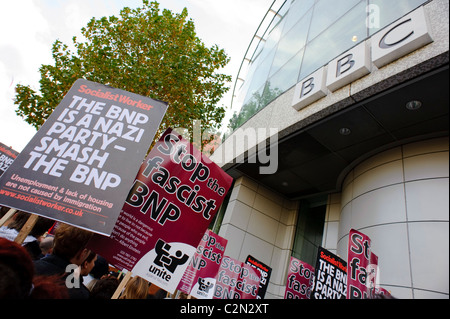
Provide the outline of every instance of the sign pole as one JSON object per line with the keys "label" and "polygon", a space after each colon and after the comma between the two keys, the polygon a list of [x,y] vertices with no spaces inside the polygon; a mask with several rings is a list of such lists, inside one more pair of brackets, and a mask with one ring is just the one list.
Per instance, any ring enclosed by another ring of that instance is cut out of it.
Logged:
{"label": "sign pole", "polygon": [[0,219],[0,227],[4,225],[14,214],[17,210],[12,208]]}
{"label": "sign pole", "polygon": [[19,233],[16,237],[14,241],[15,242],[19,244],[22,244],[33,228],[37,221],[39,216],[37,215],[31,214],[28,219],[24,226],[22,228]]}
{"label": "sign pole", "polygon": [[128,282],[131,278],[131,276],[132,274],[131,271],[127,272],[125,276],[120,283],[118,287],[113,295],[111,299],[118,299],[118,298]]}

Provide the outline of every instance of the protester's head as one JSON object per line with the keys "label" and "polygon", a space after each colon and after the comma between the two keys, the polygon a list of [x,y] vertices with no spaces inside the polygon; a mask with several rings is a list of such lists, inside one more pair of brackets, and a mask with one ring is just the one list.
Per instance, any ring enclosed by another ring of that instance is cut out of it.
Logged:
{"label": "protester's head", "polygon": [[28,297],[29,294],[32,287],[33,273],[34,275],[33,263],[31,258],[27,251],[22,246],[18,244],[0,237],[0,299],[10,298],[13,299],[20,299]]}
{"label": "protester's head", "polygon": [[165,299],[167,296],[167,291],[166,291],[162,289],[158,289],[158,291],[157,292],[153,294],[153,298],[156,299]]}
{"label": "protester's head", "polygon": [[39,246],[43,255],[51,254],[53,250],[53,243],[54,239],[53,236],[47,236],[41,240]]}
{"label": "protester's head", "polygon": [[36,237],[34,238],[38,238],[42,236],[54,225],[55,221],[41,216],[39,216],[35,224],[29,234],[30,235]]}
{"label": "protester's head", "polygon": [[117,289],[119,285],[119,281],[116,277],[110,276],[105,276],[105,277],[97,281],[95,285],[91,290],[89,298],[92,299],[111,299],[114,293]]}
{"label": "protester's head", "polygon": [[81,272],[80,272],[82,276],[87,276],[91,271],[94,268],[96,259],[97,259],[97,254],[92,251],[90,251],[88,257],[82,262],[80,266],[81,268]]}
{"label": "protester's head", "polygon": [[[50,219],[40,216],[39,215],[35,224],[31,230],[29,234],[30,235],[36,238],[38,238],[43,235],[44,235],[47,230],[51,228],[54,223],[54,221]],[[11,222],[8,224],[8,228],[13,229],[20,231],[23,227],[27,221],[31,214],[21,211],[17,211],[14,215]]]}
{"label": "protester's head", "polygon": [[95,260],[95,264],[93,268],[90,273],[95,279],[101,279],[103,276],[108,274],[109,272],[109,266],[107,261],[106,260],[106,259],[99,255],[97,255],[97,259]]}
{"label": "protester's head", "polygon": [[34,268],[32,260],[26,249],[16,243],[0,237],[0,299],[44,299],[49,298],[54,299],[67,298],[67,292],[66,287],[56,283],[58,279],[51,277],[34,277]]}
{"label": "protester's head", "polygon": [[180,292],[179,297],[178,295],[178,299],[187,299],[188,298],[188,294],[183,292]]}
{"label": "protester's head", "polygon": [[146,299],[148,294],[149,282],[145,280],[138,276],[136,276],[129,280],[123,293],[120,298],[121,299]]}
{"label": "protester's head", "polygon": [[29,217],[29,214],[21,211],[17,211],[12,217],[8,225],[8,228],[18,230],[16,231],[20,231],[25,224]]}
{"label": "protester's head", "polygon": [[92,235],[92,233],[86,230],[81,229],[76,227],[61,223],[58,227],[55,232],[54,241],[53,254],[62,258],[68,261],[73,264],[80,265],[87,257],[90,251],[85,248],[88,242]]}

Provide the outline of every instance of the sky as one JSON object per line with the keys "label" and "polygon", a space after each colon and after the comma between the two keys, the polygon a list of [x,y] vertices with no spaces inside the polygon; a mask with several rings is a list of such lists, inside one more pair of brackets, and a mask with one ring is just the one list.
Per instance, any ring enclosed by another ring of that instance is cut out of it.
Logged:
{"label": "sky", "polygon": [[[21,0],[17,1],[0,1],[0,9],[2,16],[0,23],[0,142],[20,153],[37,131],[14,113],[17,107],[13,102],[15,94],[14,88],[18,84],[29,85],[38,92],[40,79],[39,68],[42,64],[53,64],[51,53],[52,44],[58,39],[71,46],[73,36],[81,36],[81,30],[92,17],[100,18],[104,16],[118,15],[123,7],[135,8],[142,5],[142,0]],[[231,60],[227,67],[219,71],[232,76],[233,82],[229,83],[230,89],[218,105],[227,107],[227,119],[232,113],[230,107],[234,82],[246,50],[263,17],[274,0],[159,0],[160,7],[168,9],[175,13],[180,13],[185,6],[195,24],[198,37],[209,47],[216,45],[225,50]]]}

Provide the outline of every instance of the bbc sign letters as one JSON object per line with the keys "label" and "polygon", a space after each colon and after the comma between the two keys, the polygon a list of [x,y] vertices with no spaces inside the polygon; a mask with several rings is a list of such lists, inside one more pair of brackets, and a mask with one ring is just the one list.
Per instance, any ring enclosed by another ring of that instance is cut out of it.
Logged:
{"label": "bbc sign letters", "polygon": [[333,92],[340,88],[353,82],[371,72],[371,63],[380,68],[432,42],[432,38],[430,34],[423,6],[419,8],[403,18],[393,23],[374,35],[369,39],[352,48],[301,81],[297,85],[292,103],[292,107],[298,111],[310,104],[326,96],[329,91]]}

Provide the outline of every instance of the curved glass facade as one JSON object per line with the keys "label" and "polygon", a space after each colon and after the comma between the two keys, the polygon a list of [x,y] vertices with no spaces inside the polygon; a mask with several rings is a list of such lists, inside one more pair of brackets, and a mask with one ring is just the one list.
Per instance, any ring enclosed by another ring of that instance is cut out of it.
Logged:
{"label": "curved glass facade", "polygon": [[[229,126],[233,130],[239,127],[273,100],[292,87],[302,79],[329,62],[342,53],[365,40],[375,33],[428,1],[424,0],[399,0],[393,1],[381,0],[286,0],[274,15],[252,55],[245,58],[248,63],[247,74],[244,79],[240,73],[237,81],[243,82],[233,103],[233,109],[240,108],[233,116]],[[270,12],[276,12],[272,7]]]}

